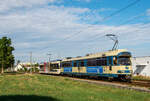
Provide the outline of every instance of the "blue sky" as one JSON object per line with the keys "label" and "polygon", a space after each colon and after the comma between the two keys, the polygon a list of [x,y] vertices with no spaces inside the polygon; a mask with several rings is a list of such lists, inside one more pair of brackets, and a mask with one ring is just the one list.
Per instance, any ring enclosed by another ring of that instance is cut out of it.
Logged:
{"label": "blue sky", "polygon": [[133,2],[137,0],[0,0],[0,23],[1,21],[0,30],[0,37],[5,36],[12,38],[13,44],[15,48],[14,55],[15,53],[16,60],[20,60],[25,62],[29,61],[29,54],[32,50],[33,54],[33,61],[44,61],[48,60],[47,53],[52,53],[52,59],[54,59],[72,56],[72,57],[79,56],[83,56],[88,53],[93,53],[110,50],[113,46],[113,42],[103,35],[110,33],[118,35],[119,41],[119,48],[123,48],[127,49],[132,52],[133,56],[150,56],[150,9],[150,0],[141,0],[136,4],[129,8],[108,19],[104,20],[107,16],[113,13]]}

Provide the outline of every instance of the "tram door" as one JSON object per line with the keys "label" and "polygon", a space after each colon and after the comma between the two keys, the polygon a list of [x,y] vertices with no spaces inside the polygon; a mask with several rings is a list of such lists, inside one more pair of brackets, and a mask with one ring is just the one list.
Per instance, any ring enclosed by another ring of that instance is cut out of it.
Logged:
{"label": "tram door", "polygon": [[81,70],[81,61],[78,61],[78,71],[80,74]]}
{"label": "tram door", "polygon": [[111,56],[109,57],[108,58],[109,70],[110,71],[112,71],[113,61],[113,56]]}

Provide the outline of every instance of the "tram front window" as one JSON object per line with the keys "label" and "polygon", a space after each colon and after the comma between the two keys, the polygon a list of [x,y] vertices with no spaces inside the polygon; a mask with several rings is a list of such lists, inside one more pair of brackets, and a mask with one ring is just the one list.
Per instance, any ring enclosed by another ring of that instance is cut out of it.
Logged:
{"label": "tram front window", "polygon": [[118,60],[118,64],[123,65],[131,65],[130,57],[119,57]]}

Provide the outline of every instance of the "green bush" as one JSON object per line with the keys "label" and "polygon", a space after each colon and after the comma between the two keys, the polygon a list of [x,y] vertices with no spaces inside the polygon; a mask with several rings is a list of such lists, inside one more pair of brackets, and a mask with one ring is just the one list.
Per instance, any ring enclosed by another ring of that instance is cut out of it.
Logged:
{"label": "green bush", "polygon": [[24,72],[26,72],[27,74],[28,70],[28,69],[24,67]]}
{"label": "green bush", "polygon": [[18,71],[18,72],[31,73],[38,73],[39,71],[39,69],[34,67],[29,69],[25,67],[23,67],[23,68]]}
{"label": "green bush", "polygon": [[37,68],[35,68],[35,73],[38,73],[39,71],[39,69]]}
{"label": "green bush", "polygon": [[18,70],[18,72],[25,72],[24,68],[20,68],[22,69]]}

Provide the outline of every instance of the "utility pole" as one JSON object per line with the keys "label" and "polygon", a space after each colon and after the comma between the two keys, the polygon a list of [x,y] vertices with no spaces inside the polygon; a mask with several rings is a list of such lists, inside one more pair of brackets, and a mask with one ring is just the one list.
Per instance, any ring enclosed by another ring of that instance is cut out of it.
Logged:
{"label": "utility pole", "polygon": [[30,52],[30,59],[31,71],[32,73],[32,52]]}
{"label": "utility pole", "polygon": [[48,64],[48,70],[50,71],[51,70],[50,67],[50,60],[51,54],[50,53],[46,54],[48,55],[48,59],[49,63]]}

